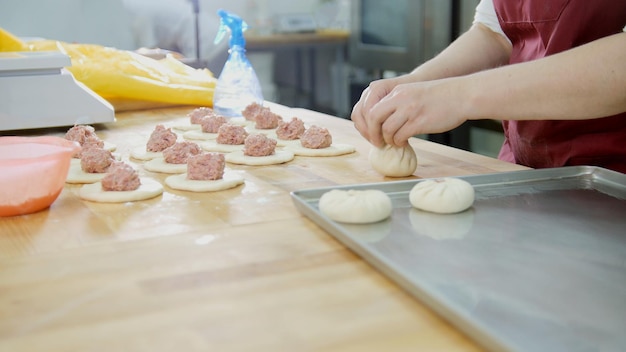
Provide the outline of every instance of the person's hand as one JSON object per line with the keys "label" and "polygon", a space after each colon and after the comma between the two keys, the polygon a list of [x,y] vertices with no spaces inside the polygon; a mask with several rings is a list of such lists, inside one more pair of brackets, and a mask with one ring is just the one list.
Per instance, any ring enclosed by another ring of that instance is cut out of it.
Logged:
{"label": "person's hand", "polygon": [[391,78],[389,79],[383,79],[371,82],[367,88],[362,93],[360,99],[353,108],[351,115],[351,120],[353,121],[356,128],[366,140],[372,141],[368,133],[368,122],[366,119],[366,115],[368,115],[371,108],[390,92],[401,80],[398,78]]}
{"label": "person's hand", "polygon": [[[381,147],[386,144],[401,147],[407,144],[408,139],[414,135],[446,132],[462,124],[466,119],[463,113],[465,100],[459,78],[413,83],[399,84],[381,98],[380,94],[385,90],[381,89],[370,92],[368,97],[366,91],[353,112],[353,120],[358,131],[375,146]],[[380,95],[373,95],[374,101],[370,97],[375,93]]]}

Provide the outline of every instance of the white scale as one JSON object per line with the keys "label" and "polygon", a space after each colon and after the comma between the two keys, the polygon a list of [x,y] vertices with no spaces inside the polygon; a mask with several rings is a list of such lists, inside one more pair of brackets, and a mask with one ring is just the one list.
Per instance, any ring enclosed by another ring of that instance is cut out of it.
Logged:
{"label": "white scale", "polygon": [[71,61],[68,56],[60,52],[48,51],[50,52],[10,52],[0,53],[0,131],[69,126],[77,124],[90,124],[111,122],[115,121],[114,109],[112,105],[80,82],[76,81],[72,74],[64,68],[71,66]]}

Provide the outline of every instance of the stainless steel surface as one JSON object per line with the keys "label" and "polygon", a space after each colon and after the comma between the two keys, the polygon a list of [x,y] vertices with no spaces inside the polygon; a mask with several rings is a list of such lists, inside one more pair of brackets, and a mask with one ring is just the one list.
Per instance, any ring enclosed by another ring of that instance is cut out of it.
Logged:
{"label": "stainless steel surface", "polygon": [[[475,186],[476,200],[471,209],[460,214],[442,215],[421,212],[411,207],[407,195],[418,180],[402,181],[311,189],[292,192],[292,199],[300,211],[388,276],[492,351],[624,351],[626,341],[626,175],[595,167],[569,167],[461,177]],[[380,189],[391,197],[394,207],[391,218],[372,225],[350,225],[334,222],[321,214],[317,206],[320,195],[333,188],[346,189]]]}

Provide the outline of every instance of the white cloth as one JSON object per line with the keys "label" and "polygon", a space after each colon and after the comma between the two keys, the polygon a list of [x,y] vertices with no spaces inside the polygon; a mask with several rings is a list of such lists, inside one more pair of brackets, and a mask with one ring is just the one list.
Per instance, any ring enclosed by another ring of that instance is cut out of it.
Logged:
{"label": "white cloth", "polygon": [[481,0],[479,4],[477,5],[474,18],[474,24],[479,23],[483,24],[494,32],[500,34],[510,42],[509,38],[505,34],[502,29],[497,17],[493,3],[493,0]]}

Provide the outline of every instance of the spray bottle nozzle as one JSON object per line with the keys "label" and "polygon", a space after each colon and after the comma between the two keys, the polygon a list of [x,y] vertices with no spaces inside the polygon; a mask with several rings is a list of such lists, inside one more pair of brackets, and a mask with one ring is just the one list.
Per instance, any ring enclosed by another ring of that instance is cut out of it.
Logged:
{"label": "spray bottle nozzle", "polygon": [[227,28],[230,30],[231,34],[229,45],[231,48],[237,45],[243,47],[245,46],[245,40],[243,34],[244,31],[248,29],[248,24],[238,16],[234,14],[228,12],[220,8],[217,12],[221,19],[219,28],[214,43],[217,44],[222,40],[226,33]]}

